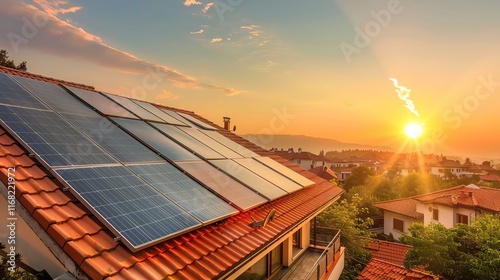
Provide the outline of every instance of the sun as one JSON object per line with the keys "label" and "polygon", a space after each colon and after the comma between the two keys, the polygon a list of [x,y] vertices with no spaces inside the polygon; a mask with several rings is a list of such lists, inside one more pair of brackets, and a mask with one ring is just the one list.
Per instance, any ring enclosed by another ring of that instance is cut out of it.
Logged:
{"label": "sun", "polygon": [[423,132],[423,128],[422,124],[416,123],[409,123],[405,128],[405,130],[404,131],[408,138],[415,139],[421,136]]}

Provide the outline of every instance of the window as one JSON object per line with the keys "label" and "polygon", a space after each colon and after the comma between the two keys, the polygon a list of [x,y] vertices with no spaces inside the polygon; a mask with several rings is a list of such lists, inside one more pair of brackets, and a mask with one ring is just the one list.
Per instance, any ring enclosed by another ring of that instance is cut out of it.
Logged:
{"label": "window", "polygon": [[457,224],[460,223],[464,224],[468,224],[468,216],[466,215],[461,214],[457,214]]}
{"label": "window", "polygon": [[259,261],[249,268],[242,274],[235,279],[240,280],[245,280],[249,279],[256,280],[268,279],[279,275],[278,271],[282,268],[282,244],[280,244],[269,253],[259,260]]}
{"label": "window", "polygon": [[397,230],[398,231],[403,232],[404,230],[404,222],[402,220],[394,218],[393,221],[393,229]]}
{"label": "window", "polygon": [[269,253],[269,259],[270,273],[268,274],[272,274],[282,268],[282,246],[281,244],[278,246]]}
{"label": "window", "polygon": [[438,221],[439,219],[439,210],[437,209],[432,209],[432,216],[433,214],[432,218],[433,220]]}
{"label": "window", "polygon": [[293,256],[294,257],[301,251],[302,247],[301,241],[302,235],[302,229],[298,229],[292,236]]}

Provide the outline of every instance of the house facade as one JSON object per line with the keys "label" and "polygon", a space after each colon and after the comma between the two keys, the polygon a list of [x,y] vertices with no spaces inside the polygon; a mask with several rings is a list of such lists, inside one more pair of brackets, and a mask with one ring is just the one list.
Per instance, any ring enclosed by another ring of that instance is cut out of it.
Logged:
{"label": "house facade", "polygon": [[427,225],[433,222],[439,223],[448,228],[454,227],[461,223],[470,225],[475,218],[483,214],[488,213],[493,214],[500,213],[500,206],[497,201],[500,201],[500,189],[481,187],[472,184],[467,186],[463,185],[427,194],[397,200],[393,200],[375,203],[374,206],[380,209],[384,212],[384,234],[388,235],[391,234],[397,239],[401,236],[403,232],[407,232],[408,227],[415,222],[419,222]]}

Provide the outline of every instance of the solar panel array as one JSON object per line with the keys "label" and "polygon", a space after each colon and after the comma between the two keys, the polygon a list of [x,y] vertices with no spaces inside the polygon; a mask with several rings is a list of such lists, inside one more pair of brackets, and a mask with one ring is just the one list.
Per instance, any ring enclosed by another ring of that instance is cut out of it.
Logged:
{"label": "solar panel array", "polygon": [[240,212],[248,210],[301,189],[314,183],[269,158],[263,157],[227,138],[215,130],[213,126],[189,114],[165,109],[143,101],[15,76],[0,73],[0,123],[32,153],[105,225],[133,251],[138,250],[202,226],[225,219]]}

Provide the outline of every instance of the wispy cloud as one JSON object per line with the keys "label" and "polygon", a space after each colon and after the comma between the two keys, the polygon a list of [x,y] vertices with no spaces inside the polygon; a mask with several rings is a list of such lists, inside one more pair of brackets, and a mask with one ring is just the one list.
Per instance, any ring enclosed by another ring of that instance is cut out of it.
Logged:
{"label": "wispy cloud", "polygon": [[[45,8],[39,9],[33,5],[11,0],[3,0],[0,12],[0,34],[6,34],[17,33],[20,37],[24,22],[22,18],[30,19],[42,15],[48,19],[43,26],[37,29],[37,33],[28,40],[23,41],[16,46],[18,49],[27,48],[64,58],[78,59],[82,61],[91,62],[104,67],[127,73],[133,73],[141,75],[154,75],[170,82],[175,86],[183,88],[208,89],[221,91],[228,95],[235,95],[240,92],[229,87],[207,83],[163,65],[158,65],[141,59],[131,54],[108,45],[104,43],[102,39],[85,31],[84,29],[76,27],[67,22],[56,17],[56,15],[64,13],[55,9]],[[0,36],[0,45],[7,46],[14,46],[9,36]],[[60,4],[68,4],[64,1],[59,1]],[[63,8],[67,10],[72,8]]]}
{"label": "wispy cloud", "polygon": [[205,4],[204,8],[202,10],[203,13],[207,13],[207,12],[214,4],[214,2],[210,2],[206,4]]}
{"label": "wispy cloud", "polygon": [[218,37],[219,38],[213,38],[211,39],[211,43],[217,43],[222,41],[222,38]]}
{"label": "wispy cloud", "polygon": [[180,98],[180,96],[178,95],[176,95],[172,93],[165,90],[163,90],[163,92],[161,94],[157,95],[157,98],[160,99],[167,99],[176,100]]}
{"label": "wispy cloud", "polygon": [[204,31],[204,29],[199,29],[201,30],[197,31],[190,32],[190,34],[202,34]]}
{"label": "wispy cloud", "polygon": [[33,0],[33,2],[39,5],[43,11],[50,15],[55,16],[59,15],[60,14],[64,14],[73,13],[82,9],[82,7],[80,6],[70,6],[69,1],[63,0]]}
{"label": "wispy cloud", "polygon": [[198,5],[201,5],[202,3],[202,2],[194,0],[185,0],[184,4],[183,2],[184,6]]}

